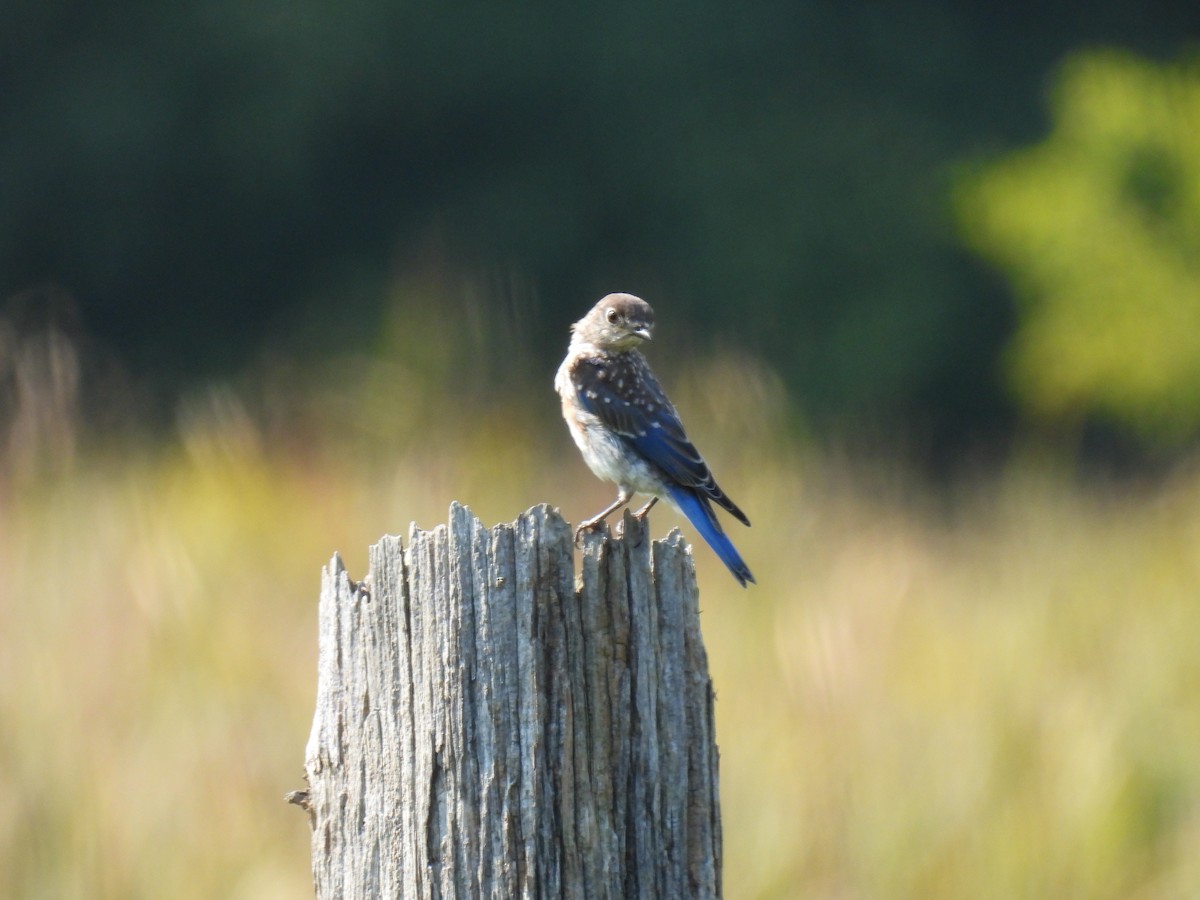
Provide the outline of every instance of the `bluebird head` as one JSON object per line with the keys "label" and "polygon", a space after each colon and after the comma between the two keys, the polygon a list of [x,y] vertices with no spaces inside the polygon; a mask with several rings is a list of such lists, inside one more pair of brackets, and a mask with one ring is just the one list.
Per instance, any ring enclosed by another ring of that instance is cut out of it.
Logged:
{"label": "bluebird head", "polygon": [[638,297],[625,293],[613,293],[604,297],[591,309],[587,315],[571,327],[576,340],[593,344],[604,349],[622,351],[634,349],[643,342],[651,339],[654,322],[654,313],[650,305]]}

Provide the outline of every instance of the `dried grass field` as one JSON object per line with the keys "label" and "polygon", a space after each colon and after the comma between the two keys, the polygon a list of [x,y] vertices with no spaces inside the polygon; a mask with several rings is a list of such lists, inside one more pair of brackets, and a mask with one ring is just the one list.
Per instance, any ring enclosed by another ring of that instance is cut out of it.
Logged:
{"label": "dried grass field", "polygon": [[[793,442],[776,422],[769,390],[751,370],[698,374],[679,393],[692,422],[722,422],[724,431],[696,426],[698,442],[755,527],[731,532],[759,580],[743,592],[702,544],[696,547],[704,631],[717,693],[727,895],[731,898],[1200,897],[1200,475],[1187,470],[1141,485],[1089,483],[1053,463],[1015,463],[953,487],[928,488],[902,472],[850,464]],[[276,419],[219,392],[198,402],[170,439],[82,449],[51,472],[6,479],[0,490],[0,895],[16,898],[300,898],[310,895],[308,824],[282,794],[299,786],[315,687],[315,619],[320,567],[336,549],[362,573],[368,544],[384,533],[440,523],[452,498],[494,523],[545,500],[576,521],[607,502],[610,490],[588,475],[563,432],[509,409],[454,419],[433,401],[419,438],[363,425],[349,436],[281,427]],[[749,413],[719,389],[738,378],[765,398]],[[651,528],[662,537],[676,522],[673,513],[655,510]],[[378,422],[369,409],[355,408],[345,421]]]}

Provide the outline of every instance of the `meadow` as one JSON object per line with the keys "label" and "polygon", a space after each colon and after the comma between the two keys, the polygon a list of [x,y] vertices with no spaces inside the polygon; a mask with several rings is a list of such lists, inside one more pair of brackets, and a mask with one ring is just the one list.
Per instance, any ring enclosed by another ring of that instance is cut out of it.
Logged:
{"label": "meadow", "polygon": [[[777,381],[754,366],[729,360],[673,380],[677,402],[723,484],[755,523],[731,532],[759,581],[742,591],[704,545],[695,546],[705,638],[716,690],[728,898],[1200,897],[1200,473],[1186,465],[1155,479],[1117,482],[1084,478],[1060,458],[1032,454],[937,487],[898,466],[859,461],[792,437]],[[7,467],[0,491],[0,895],[16,898],[293,898],[311,895],[308,822],[282,795],[300,785],[315,688],[316,612],[320,568],[337,549],[354,577],[365,571],[367,546],[382,534],[438,525],[455,499],[492,524],[544,500],[576,522],[610,500],[550,415],[405,390],[394,372],[369,367],[313,396],[291,397],[229,385],[192,396],[167,437],[84,441],[49,469]],[[651,530],[664,537],[678,519],[656,509]]]}

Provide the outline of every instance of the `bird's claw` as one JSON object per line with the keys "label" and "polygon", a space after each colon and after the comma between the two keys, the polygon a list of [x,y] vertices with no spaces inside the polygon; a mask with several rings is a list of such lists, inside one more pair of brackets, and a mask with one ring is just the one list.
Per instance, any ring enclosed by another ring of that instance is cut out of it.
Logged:
{"label": "bird's claw", "polygon": [[574,535],[575,545],[581,544],[584,532],[595,530],[600,521],[590,520],[582,523],[575,530]]}
{"label": "bird's claw", "polygon": [[649,502],[633,513],[633,517],[640,522],[645,520],[651,510],[658,501],[658,497],[652,497]]}

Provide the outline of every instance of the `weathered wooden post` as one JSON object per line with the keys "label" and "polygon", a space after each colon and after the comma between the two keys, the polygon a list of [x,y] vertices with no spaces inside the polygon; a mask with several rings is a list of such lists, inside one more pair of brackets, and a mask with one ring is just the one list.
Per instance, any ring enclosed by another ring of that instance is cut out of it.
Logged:
{"label": "weathered wooden post", "polygon": [[712,688],[700,632],[694,566],[679,532],[650,546],[644,525],[626,514],[621,537],[585,536],[581,584],[575,587],[571,529],[553,509],[538,506],[511,523],[487,530],[465,507],[453,504],[448,527],[411,531],[407,548],[392,536],[371,547],[369,577],[356,589],[336,554],[324,574],[320,601],[319,670],[316,710],[305,761],[309,790],[289,796],[310,812],[315,887],[318,898],[704,898],[721,896],[721,838]]}

